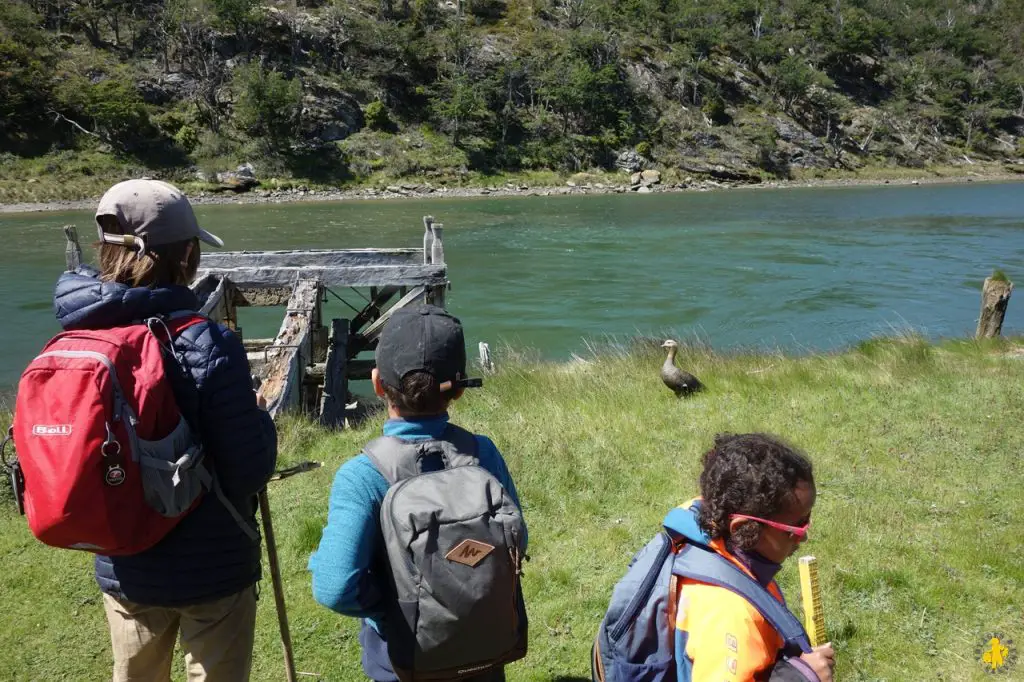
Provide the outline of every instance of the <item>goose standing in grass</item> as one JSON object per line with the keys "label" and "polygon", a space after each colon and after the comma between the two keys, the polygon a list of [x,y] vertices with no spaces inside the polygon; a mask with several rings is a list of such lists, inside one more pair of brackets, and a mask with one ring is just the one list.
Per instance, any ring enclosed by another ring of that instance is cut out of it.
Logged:
{"label": "goose standing in grass", "polygon": [[679,397],[684,397],[701,390],[704,386],[695,376],[675,366],[675,358],[678,346],[676,341],[670,339],[663,342],[662,347],[667,349],[667,356],[660,373],[662,379],[666,386],[672,390]]}

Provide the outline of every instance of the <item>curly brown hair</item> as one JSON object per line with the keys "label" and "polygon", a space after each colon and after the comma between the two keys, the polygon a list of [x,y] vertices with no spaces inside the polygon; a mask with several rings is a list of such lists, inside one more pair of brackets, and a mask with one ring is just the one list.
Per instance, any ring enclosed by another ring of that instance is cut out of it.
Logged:
{"label": "curly brown hair", "polygon": [[714,447],[702,456],[703,470],[700,477],[702,500],[698,521],[702,529],[713,539],[723,538],[730,547],[750,550],[758,541],[758,524],[743,524],[733,536],[729,529],[729,515],[740,514],[769,518],[783,510],[790,502],[795,487],[800,481],[814,484],[812,464],[804,454],[775,436],[761,433],[744,434],[720,434],[715,437]]}

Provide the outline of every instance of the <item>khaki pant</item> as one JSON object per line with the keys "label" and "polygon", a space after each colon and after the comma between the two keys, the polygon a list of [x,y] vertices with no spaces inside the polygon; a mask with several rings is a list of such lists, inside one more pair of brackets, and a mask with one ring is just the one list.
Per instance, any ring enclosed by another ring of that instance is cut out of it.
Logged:
{"label": "khaki pant", "polygon": [[152,607],[119,600],[104,594],[104,606],[110,629],[114,661],[113,682],[169,682],[175,643],[180,631],[181,648],[186,652],[186,666],[189,682],[248,682],[254,638],[256,610],[256,590],[254,586],[223,599],[199,605],[175,608]]}

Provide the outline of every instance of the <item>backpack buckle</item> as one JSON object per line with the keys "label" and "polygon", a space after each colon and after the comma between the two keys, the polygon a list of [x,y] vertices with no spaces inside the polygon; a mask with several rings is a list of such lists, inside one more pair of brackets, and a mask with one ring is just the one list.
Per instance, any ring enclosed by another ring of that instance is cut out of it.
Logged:
{"label": "backpack buckle", "polygon": [[105,473],[104,478],[107,485],[114,487],[121,485],[126,480],[126,473],[122,465],[121,460],[122,447],[120,443],[116,440],[109,423],[106,423],[107,437],[101,448],[101,453],[104,459],[110,463]]}

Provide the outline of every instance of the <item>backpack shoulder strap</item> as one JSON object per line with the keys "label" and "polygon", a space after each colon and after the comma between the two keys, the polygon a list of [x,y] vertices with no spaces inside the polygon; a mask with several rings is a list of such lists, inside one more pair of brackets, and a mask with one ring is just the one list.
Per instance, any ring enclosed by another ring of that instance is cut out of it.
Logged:
{"label": "backpack shoulder strap", "polygon": [[382,436],[372,440],[364,446],[363,451],[377,470],[382,474],[391,486],[401,480],[415,476],[421,473],[419,461],[421,454],[417,442],[404,440],[394,436]]}
{"label": "backpack shoulder strap", "polygon": [[804,652],[809,652],[813,649],[802,625],[796,617],[766,589],[727,560],[716,553],[693,545],[687,545],[675,557],[672,574],[725,588],[743,597],[772,625],[784,640],[787,647],[795,646]]}
{"label": "backpack shoulder strap", "polygon": [[422,473],[421,461],[425,457],[436,454],[441,456],[446,468],[475,465],[479,463],[477,453],[478,445],[475,435],[449,423],[439,439],[408,440],[392,436],[381,436],[364,445],[363,451],[390,485]]}
{"label": "backpack shoulder strap", "polygon": [[447,467],[470,466],[479,464],[478,443],[476,436],[470,432],[449,422],[439,441],[443,449]]}

